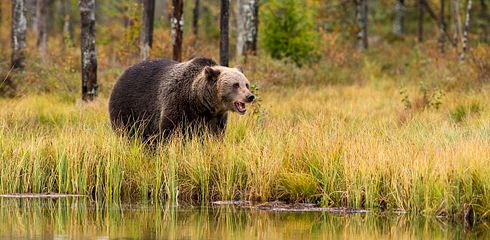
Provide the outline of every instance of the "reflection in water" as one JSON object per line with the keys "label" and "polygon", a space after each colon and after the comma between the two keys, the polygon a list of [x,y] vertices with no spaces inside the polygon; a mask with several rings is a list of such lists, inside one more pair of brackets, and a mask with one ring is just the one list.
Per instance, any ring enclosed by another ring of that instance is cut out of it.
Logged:
{"label": "reflection in water", "polygon": [[229,207],[177,207],[142,204],[106,206],[83,198],[47,199],[12,199],[0,198],[0,239],[25,238],[54,239],[52,238],[87,239],[106,239],[110,238],[141,239],[298,239],[314,238],[319,239],[344,238],[370,238],[374,239],[385,238],[405,239],[414,238],[432,239],[437,238],[463,238],[470,237],[489,238],[488,228],[485,224],[469,229],[459,225],[454,225],[431,218],[410,218],[405,215],[380,216],[374,213],[349,215],[345,216],[329,213],[307,212],[302,213],[272,212],[240,209]]}

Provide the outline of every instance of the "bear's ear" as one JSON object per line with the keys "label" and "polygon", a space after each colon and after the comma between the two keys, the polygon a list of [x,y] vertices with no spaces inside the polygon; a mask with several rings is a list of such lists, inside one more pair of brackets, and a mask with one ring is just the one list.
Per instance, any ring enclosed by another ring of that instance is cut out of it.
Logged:
{"label": "bear's ear", "polygon": [[206,66],[204,70],[206,77],[209,80],[217,80],[217,79],[220,74],[220,70],[218,69],[214,69],[213,67],[207,66]]}
{"label": "bear's ear", "polygon": [[244,73],[243,69],[241,65],[236,65],[235,68],[242,73]]}

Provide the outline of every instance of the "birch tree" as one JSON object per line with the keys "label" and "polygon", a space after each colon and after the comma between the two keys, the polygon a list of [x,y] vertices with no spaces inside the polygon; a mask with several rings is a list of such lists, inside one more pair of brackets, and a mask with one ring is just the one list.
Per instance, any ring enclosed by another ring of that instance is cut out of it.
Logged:
{"label": "birch tree", "polygon": [[11,65],[12,69],[21,69],[25,67],[23,62],[25,58],[26,36],[27,22],[25,14],[26,14],[25,1],[23,0],[12,0],[11,7],[12,7],[11,34],[12,53],[11,58]]}
{"label": "birch tree", "polygon": [[399,36],[401,36],[404,32],[404,23],[405,5],[404,0],[395,0],[394,13],[395,11],[393,26],[393,31],[394,35]]}
{"label": "birch tree", "polygon": [[39,51],[40,55],[43,59],[46,57],[47,45],[47,0],[37,0],[36,12],[37,24],[37,47]]}
{"label": "birch tree", "polygon": [[368,47],[368,5],[367,0],[357,0],[355,1],[356,7],[356,18],[359,30],[358,31],[357,36],[358,44],[360,49],[367,49]]}
{"label": "birch tree", "polygon": [[453,34],[453,38],[452,43],[454,47],[457,47],[459,42],[460,36],[462,32],[462,25],[460,15],[459,0],[451,0],[450,4],[451,10],[451,26]]}
{"label": "birch tree", "polygon": [[34,33],[37,33],[37,29],[38,25],[37,20],[37,0],[25,0],[27,18],[28,20],[27,24],[30,25],[31,28]]}
{"label": "birch tree", "polygon": [[81,44],[82,88],[82,99],[85,101],[91,101],[95,99],[97,95],[98,86],[97,83],[97,59],[95,41],[95,0],[80,0],[79,5],[81,17]]}
{"label": "birch tree", "polygon": [[228,66],[229,64],[229,0],[221,0],[220,11],[220,65],[224,66]]}
{"label": "birch tree", "polygon": [[173,50],[173,59],[177,61],[181,61],[182,59],[182,52],[183,30],[183,0],[173,0],[173,8],[171,22],[171,30]]}
{"label": "birch tree", "polygon": [[200,0],[194,0],[193,16],[192,23],[192,31],[194,36],[197,36],[198,34],[199,23],[200,7]]}
{"label": "birch tree", "polygon": [[237,56],[245,56],[249,53],[255,55],[257,50],[257,44],[258,22],[258,14],[259,0],[238,0],[237,3],[238,10],[237,25],[238,32],[237,35]]}
{"label": "birch tree", "polygon": [[71,0],[62,0],[61,2],[62,6],[63,18],[63,37],[65,45],[70,46],[72,46],[73,42],[73,33],[71,23]]}
{"label": "birch tree", "polygon": [[153,37],[154,22],[155,10],[155,0],[144,0],[143,3],[144,7],[143,24],[144,22],[143,41],[141,50],[142,59],[145,60],[149,57],[150,49],[152,47]]}
{"label": "birch tree", "polygon": [[463,62],[465,57],[465,52],[467,51],[468,45],[468,34],[470,21],[470,17],[472,6],[472,0],[468,0],[467,2],[466,13],[465,21],[464,25],[462,43],[462,48],[460,56],[460,61]]}
{"label": "birch tree", "polygon": [[165,17],[165,19],[170,19],[170,14],[169,10],[168,1],[166,0],[162,0],[162,5],[161,9],[162,11],[161,15]]}

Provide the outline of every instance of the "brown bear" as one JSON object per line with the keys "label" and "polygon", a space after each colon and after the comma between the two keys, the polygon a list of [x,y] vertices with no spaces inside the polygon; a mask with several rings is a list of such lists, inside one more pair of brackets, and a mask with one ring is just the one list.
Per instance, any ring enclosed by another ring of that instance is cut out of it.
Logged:
{"label": "brown bear", "polygon": [[245,103],[251,103],[255,98],[249,88],[249,82],[242,72],[240,68],[230,68],[217,65],[212,59],[202,57],[179,63],[171,60],[160,60],[144,61],[128,68],[118,79],[112,91],[109,102],[109,110],[111,123],[114,129],[122,130],[131,136],[137,134],[145,140],[167,138],[177,129],[181,129],[186,133],[192,134],[196,129],[206,129],[216,136],[224,132],[227,122],[227,111],[233,111],[243,115],[246,111]]}

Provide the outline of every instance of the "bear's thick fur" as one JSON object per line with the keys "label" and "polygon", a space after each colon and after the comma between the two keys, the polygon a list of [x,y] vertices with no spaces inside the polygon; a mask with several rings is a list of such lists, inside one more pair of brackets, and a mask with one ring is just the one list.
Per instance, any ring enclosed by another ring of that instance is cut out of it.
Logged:
{"label": "bear's thick fur", "polygon": [[235,111],[242,114],[246,111],[245,104],[252,101],[254,97],[248,88],[248,81],[239,69],[219,66],[210,58],[196,58],[189,61],[180,63],[170,60],[161,60],[145,61],[130,67],[120,76],[112,91],[109,102],[109,110],[111,123],[114,129],[122,130],[132,136],[137,132],[144,140],[165,138],[173,133],[175,129],[180,128],[186,131],[190,129],[206,129],[215,134],[223,133],[226,127],[227,119],[227,111]]}

